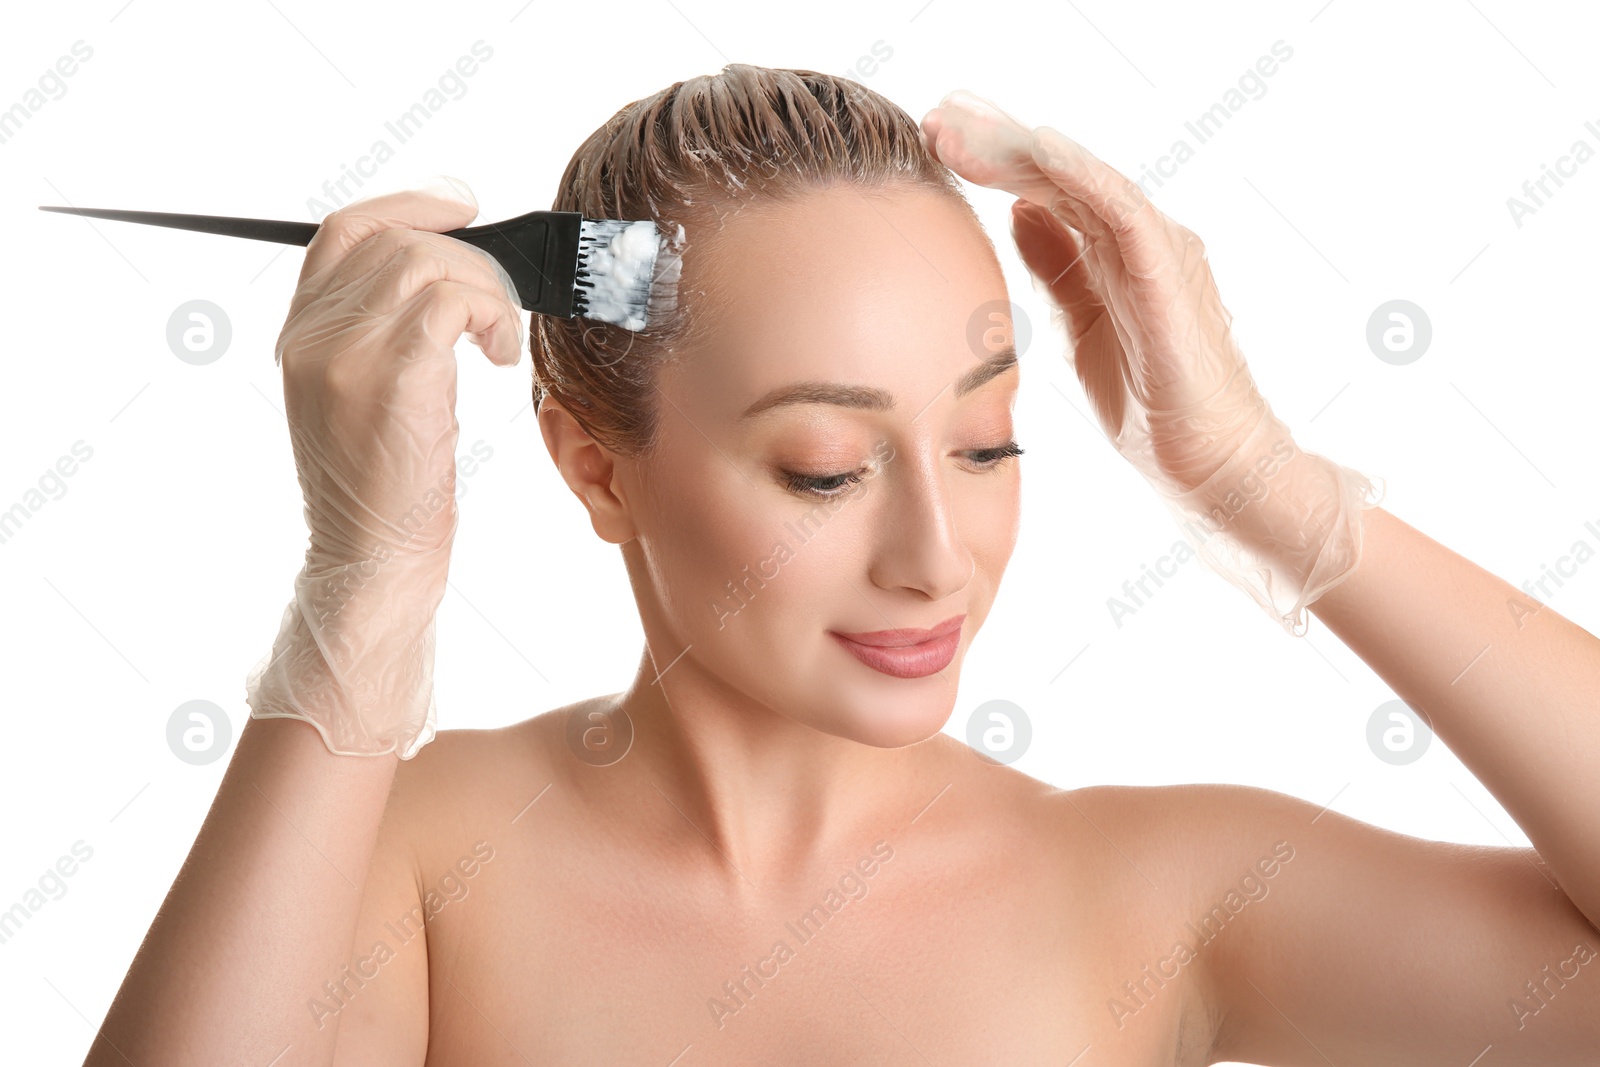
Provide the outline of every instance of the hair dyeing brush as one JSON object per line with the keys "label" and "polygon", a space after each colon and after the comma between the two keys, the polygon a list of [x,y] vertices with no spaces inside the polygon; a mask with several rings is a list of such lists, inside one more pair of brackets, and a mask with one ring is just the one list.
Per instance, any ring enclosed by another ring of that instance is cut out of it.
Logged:
{"label": "hair dyeing brush", "polygon": [[[505,221],[457,229],[443,234],[470,244],[492,255],[511,277],[525,310],[567,318],[584,317],[638,331],[674,306],[681,262],[682,228],[669,240],[651,221],[589,220],[577,212],[538,210]],[[301,246],[307,246],[320,227],[317,223],[131,210],[41,206],[41,210],[154,225]]]}

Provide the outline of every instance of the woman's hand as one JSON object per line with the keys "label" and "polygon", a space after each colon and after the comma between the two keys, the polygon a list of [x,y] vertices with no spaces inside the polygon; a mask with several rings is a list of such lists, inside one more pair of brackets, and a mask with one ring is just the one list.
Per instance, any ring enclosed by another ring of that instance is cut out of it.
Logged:
{"label": "woman's hand", "polygon": [[1014,235],[1024,261],[1060,313],[1072,345],[1071,361],[1093,404],[1101,424],[1119,452],[1170,493],[1186,493],[1202,486],[1235,452],[1268,411],[1238,350],[1199,237],[1155,209],[1139,187],[1049,127],[1031,130],[971,93],[955,92],[924,118],[922,126],[932,151],[967,180],[1015,193]]}
{"label": "woman's hand", "polygon": [[326,564],[358,563],[382,556],[444,565],[455,529],[456,340],[466,331],[497,364],[512,365],[520,359],[521,322],[514,287],[499,264],[484,251],[436,232],[465,226],[478,212],[464,186],[452,197],[440,192],[414,190],[358,201],[328,216],[312,241],[274,354],[283,371],[286,409],[314,552]]}
{"label": "woman's hand", "polygon": [[921,123],[930,151],[967,180],[1014,193],[1013,232],[1025,264],[1058,312],[1072,346],[1070,360],[1112,445],[1155,487],[1188,530],[1196,519],[1214,534],[1195,546],[1210,565],[1251,595],[1288,629],[1298,625],[1301,609],[1348,575],[1359,559],[1362,506],[1372,486],[1363,475],[1301,450],[1257,389],[1238,347],[1199,238],[1155,208],[1137,185],[1052,128],[1029,129],[982,98],[960,91],[948,95]]}
{"label": "woman's hand", "polygon": [[311,242],[276,350],[283,372],[286,411],[310,535],[309,549],[272,654],[252,672],[246,686],[253,717],[298,717],[316,726],[330,749],[343,754],[415,753],[433,734],[432,667],[434,613],[443,594],[456,521],[456,340],[466,331],[495,364],[512,365],[519,361],[522,326],[518,294],[502,267],[486,252],[441,234],[469,224],[478,211],[464,185],[449,182],[432,191],[409,191],[358,201],[328,216]]}

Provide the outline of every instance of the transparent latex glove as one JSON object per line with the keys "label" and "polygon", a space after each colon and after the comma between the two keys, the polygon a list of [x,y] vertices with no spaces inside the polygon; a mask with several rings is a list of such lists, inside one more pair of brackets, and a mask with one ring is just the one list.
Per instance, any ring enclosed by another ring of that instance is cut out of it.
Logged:
{"label": "transparent latex glove", "polygon": [[1384,491],[1358,472],[1301,449],[1257,389],[1235,341],[1199,237],[1155,209],[1138,186],[1051,127],[1027,128],[987,101],[963,90],[949,94],[921,121],[925,140],[935,156],[968,181],[1014,193],[1013,233],[1022,258],[1068,333],[1071,362],[1111,443],[1156,489],[1205,563],[1248,594],[1292,635],[1305,633],[1304,608],[1351,574],[1360,560],[1363,509],[1378,506]]}
{"label": "transparent latex glove", "polygon": [[489,254],[442,233],[469,224],[478,213],[471,191],[455,179],[432,179],[418,189],[359,200],[326,217],[311,242],[274,355],[283,372],[285,407],[310,538],[273,650],[250,672],[245,685],[252,718],[295,717],[314,725],[332,753],[413,757],[435,734],[433,667],[435,613],[445,588],[450,550],[456,526],[456,340],[466,331],[493,363],[510,366],[521,360],[521,302],[506,272]]}

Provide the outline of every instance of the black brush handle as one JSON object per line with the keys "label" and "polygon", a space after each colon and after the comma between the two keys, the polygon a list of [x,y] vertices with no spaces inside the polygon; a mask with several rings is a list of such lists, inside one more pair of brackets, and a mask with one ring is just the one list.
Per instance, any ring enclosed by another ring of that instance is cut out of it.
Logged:
{"label": "black brush handle", "polygon": [[[453,230],[443,234],[480,248],[498,260],[514,283],[525,310],[564,317],[573,317],[580,233],[583,220],[581,212],[534,211],[509,220]],[[40,210],[146,224],[300,246],[307,246],[320,227],[317,223],[119,209],[40,206]]]}
{"label": "black brush handle", "polygon": [[41,210],[168,227],[306,247],[319,228],[318,224],[289,221],[131,210],[46,206],[39,206]]}

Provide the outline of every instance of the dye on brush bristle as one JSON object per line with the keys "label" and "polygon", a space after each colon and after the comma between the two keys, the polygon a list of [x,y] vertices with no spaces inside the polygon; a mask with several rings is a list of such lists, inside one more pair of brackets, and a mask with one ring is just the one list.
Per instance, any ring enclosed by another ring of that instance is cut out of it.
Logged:
{"label": "dye on brush bristle", "polygon": [[677,283],[680,276],[684,231],[680,224],[673,234],[664,236],[653,221],[585,220],[580,238],[578,287],[576,297],[578,315],[638,332],[675,309]]}

